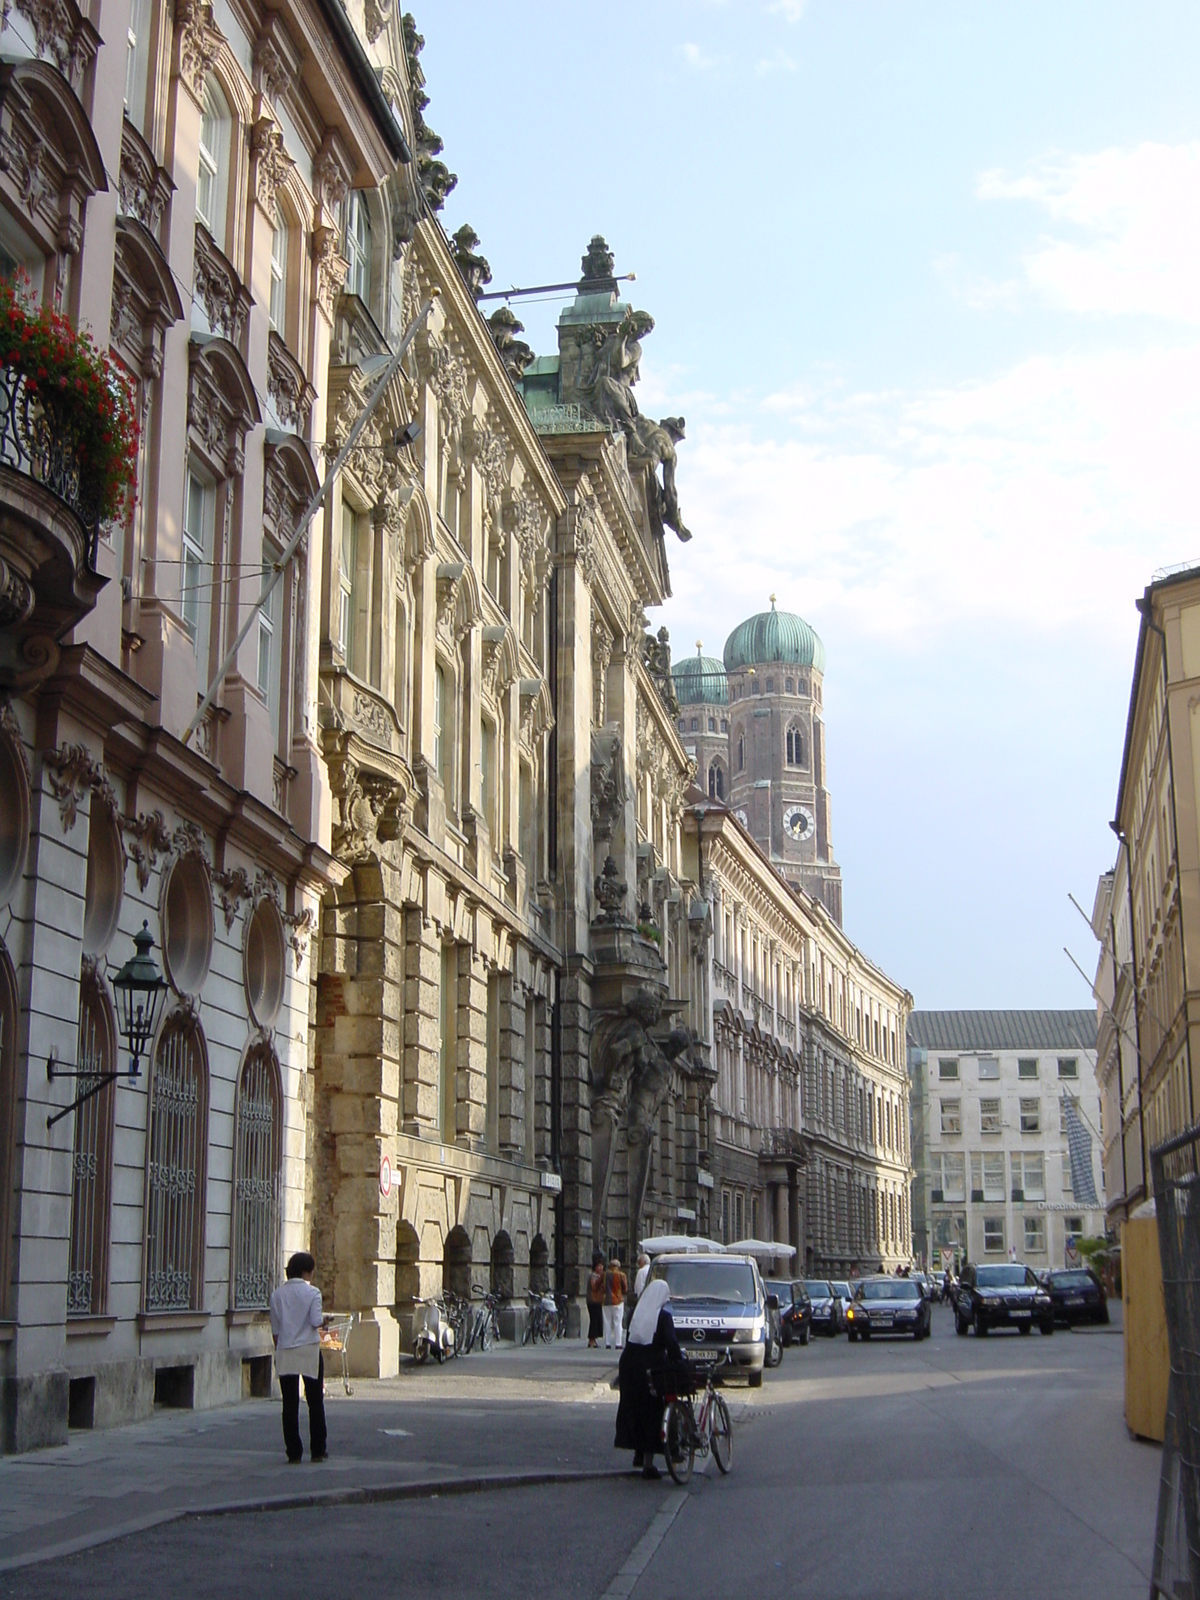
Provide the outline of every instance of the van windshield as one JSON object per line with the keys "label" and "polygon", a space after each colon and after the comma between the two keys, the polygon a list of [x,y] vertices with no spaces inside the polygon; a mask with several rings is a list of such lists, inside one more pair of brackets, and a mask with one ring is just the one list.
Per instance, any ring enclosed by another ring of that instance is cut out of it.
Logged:
{"label": "van windshield", "polygon": [[702,1299],[743,1304],[755,1301],[754,1272],[747,1262],[712,1260],[681,1260],[657,1264],[653,1275],[666,1279],[673,1300]]}

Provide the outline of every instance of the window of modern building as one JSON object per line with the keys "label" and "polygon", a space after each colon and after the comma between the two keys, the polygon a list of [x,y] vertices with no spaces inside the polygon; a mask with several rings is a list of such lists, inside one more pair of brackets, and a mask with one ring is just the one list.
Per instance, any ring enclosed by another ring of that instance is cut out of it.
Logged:
{"label": "window of modern building", "polygon": [[939,1165],[934,1174],[939,1178],[943,1199],[947,1202],[962,1202],[966,1199],[965,1188],[965,1155],[960,1151],[941,1152],[938,1158]]}
{"label": "window of modern building", "polygon": [[999,1202],[1005,1199],[1006,1162],[1003,1152],[984,1152],[982,1158],[982,1184],[985,1202]]}
{"label": "window of modern building", "polygon": [[203,660],[207,652],[207,627],[212,599],[211,577],[215,490],[189,466],[186,476],[182,545],[181,609],[183,620],[194,640],[198,659]]}
{"label": "window of modern building", "polygon": [[357,560],[358,518],[352,506],[343,500],[341,537],[339,547],[338,576],[339,580],[337,641],[339,653],[348,669],[354,671],[354,618]]}
{"label": "window of modern building", "polygon": [[144,1292],[146,1313],[197,1310],[201,1308],[204,1241],[204,1209],[208,1090],[202,1037],[198,1025],[184,1014],[170,1020],[160,1036],[153,1069],[148,1113]]}
{"label": "window of modern building", "polygon": [[239,1076],[235,1112],[234,1247],[234,1308],[266,1308],[279,1276],[279,1238],[282,1135],[282,1095],[278,1064],[271,1046],[263,1042],[250,1051]]}
{"label": "window of modern building", "polygon": [[1061,1159],[1062,1169],[1062,1188],[1065,1197],[1073,1197],[1073,1175],[1069,1151],[1063,1151]]}
{"label": "window of modern building", "polygon": [[1059,1058],[1057,1063],[1059,1079],[1078,1079],[1078,1062],[1076,1058]]}
{"label": "window of modern building", "polygon": [[980,1099],[981,1134],[998,1134],[1002,1133],[1001,1110],[1001,1101],[996,1098]]}
{"label": "window of modern building", "polygon": [[1025,1215],[1023,1219],[1024,1229],[1024,1249],[1026,1255],[1043,1255],[1046,1250],[1045,1216],[1036,1215]]}
{"label": "window of modern building", "polygon": [[1036,1133],[1040,1131],[1040,1100],[1033,1098],[1021,1098],[1019,1102],[1020,1124],[1020,1132],[1025,1133]]}
{"label": "window of modern building", "polygon": [[1083,1218],[1078,1215],[1068,1215],[1065,1219],[1064,1229],[1067,1241],[1077,1240],[1083,1236]]}
{"label": "window of modern building", "polygon": [[1024,1058],[1018,1060],[1018,1078],[1025,1080],[1035,1080],[1038,1076],[1038,1062],[1036,1058]]}
{"label": "window of modern building", "polygon": [[959,1077],[959,1063],[957,1059],[939,1059],[938,1066],[939,1081],[956,1081]]}
{"label": "window of modern building", "polygon": [[230,116],[224,97],[211,77],[206,85],[199,140],[196,215],[221,248],[224,244],[224,214],[228,175],[228,157],[230,137]]}
{"label": "window of modern building", "polygon": [[961,1121],[961,1101],[957,1099],[941,1099],[940,1104],[940,1124],[942,1136],[954,1136],[961,1135],[962,1130]]}
{"label": "window of modern building", "polygon": [[978,1063],[978,1074],[980,1081],[994,1081],[999,1079],[1000,1074],[998,1057],[980,1057]]}
{"label": "window of modern building", "polygon": [[271,275],[269,303],[269,325],[283,337],[285,332],[287,292],[288,228],[285,220],[277,205],[275,213],[270,265]]}
{"label": "window of modern building", "polygon": [[1011,1185],[1014,1198],[1039,1201],[1045,1199],[1045,1171],[1044,1156],[1042,1152],[1013,1152],[1011,1156]]}
{"label": "window of modern building", "polygon": [[344,249],[348,267],[345,283],[346,291],[357,295],[366,304],[370,305],[372,233],[366,198],[362,191],[352,190],[347,197],[344,236]]}
{"label": "window of modern building", "polygon": [[1005,1249],[1005,1220],[1003,1216],[988,1216],[983,1219],[984,1233],[984,1254],[1003,1254]]}

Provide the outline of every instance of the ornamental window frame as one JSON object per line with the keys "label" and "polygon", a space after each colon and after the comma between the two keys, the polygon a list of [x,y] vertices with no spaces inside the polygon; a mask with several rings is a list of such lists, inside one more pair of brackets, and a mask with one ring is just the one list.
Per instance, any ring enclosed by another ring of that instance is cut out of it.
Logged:
{"label": "ornamental window frame", "polygon": [[234,1168],[231,1227],[232,1256],[230,1278],[231,1309],[236,1310],[265,1310],[279,1274],[281,1206],[283,1182],[283,1137],[284,1103],[281,1068],[276,1052],[269,1042],[261,1039],[248,1050],[239,1070],[235,1101]]}
{"label": "ornamental window frame", "polygon": [[[68,1248],[67,1317],[72,1318],[103,1315],[106,1311],[111,1227],[111,1205],[115,1095],[100,1091],[81,1103],[75,1111],[72,1148],[72,1191]],[[80,985],[77,1065],[82,1075],[77,1089],[82,1093],[117,1066],[116,1020],[110,1000],[96,972],[84,970]]]}
{"label": "ornamental window frame", "polygon": [[205,1250],[209,1077],[206,1042],[199,1021],[182,1009],[169,1016],[159,1032],[151,1071],[145,1152],[142,1296],[145,1315],[197,1312],[203,1309]]}
{"label": "ornamental window frame", "polygon": [[205,227],[219,248],[224,248],[227,230],[231,149],[232,145],[233,115],[229,100],[214,74],[209,74],[205,81],[198,146],[198,160],[195,207],[197,220]]}

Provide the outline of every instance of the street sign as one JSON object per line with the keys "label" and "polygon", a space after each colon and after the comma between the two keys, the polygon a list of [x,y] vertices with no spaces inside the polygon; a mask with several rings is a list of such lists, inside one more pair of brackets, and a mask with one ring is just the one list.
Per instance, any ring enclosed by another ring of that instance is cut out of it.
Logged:
{"label": "street sign", "polygon": [[381,1195],[385,1198],[389,1197],[392,1189],[392,1172],[389,1158],[385,1155],[381,1161],[379,1171],[379,1186]]}

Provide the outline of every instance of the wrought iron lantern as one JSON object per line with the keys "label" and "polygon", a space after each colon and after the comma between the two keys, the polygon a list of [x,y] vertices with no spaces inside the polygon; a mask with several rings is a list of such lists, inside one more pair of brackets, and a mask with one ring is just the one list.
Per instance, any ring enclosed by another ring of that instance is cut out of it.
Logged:
{"label": "wrought iron lantern", "polygon": [[112,981],[117,1002],[119,1027],[122,1039],[130,1053],[131,1061],[127,1071],[100,1072],[59,1068],[52,1051],[47,1063],[48,1079],[73,1078],[86,1086],[71,1104],[47,1118],[47,1127],[51,1127],[119,1077],[132,1082],[140,1077],[140,1063],[152,1040],[160,1018],[168,985],[151,954],[155,942],[144,920],[142,930],[134,936],[135,954],[129,958]]}

